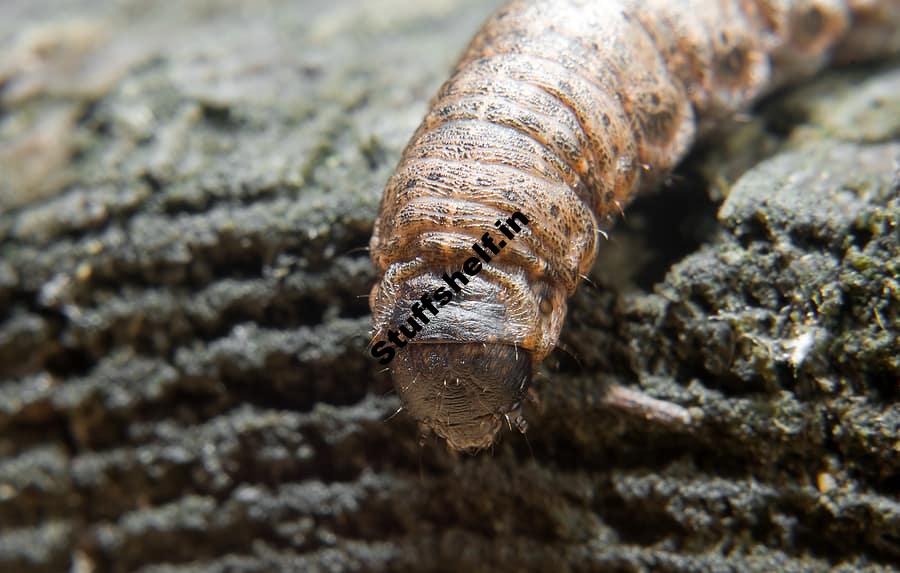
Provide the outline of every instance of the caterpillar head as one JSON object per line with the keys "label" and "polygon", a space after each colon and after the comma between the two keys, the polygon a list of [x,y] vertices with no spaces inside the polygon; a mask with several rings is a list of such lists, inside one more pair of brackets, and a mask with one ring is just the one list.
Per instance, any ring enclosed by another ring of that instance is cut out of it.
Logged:
{"label": "caterpillar head", "polygon": [[526,424],[520,413],[520,406],[529,385],[532,373],[532,358],[529,352],[510,345],[500,344],[426,342],[409,344],[398,356],[396,365],[392,368],[395,385],[405,408],[419,423],[424,433],[432,432],[445,439],[450,449],[476,451],[491,445],[504,424],[516,427],[524,433]]}

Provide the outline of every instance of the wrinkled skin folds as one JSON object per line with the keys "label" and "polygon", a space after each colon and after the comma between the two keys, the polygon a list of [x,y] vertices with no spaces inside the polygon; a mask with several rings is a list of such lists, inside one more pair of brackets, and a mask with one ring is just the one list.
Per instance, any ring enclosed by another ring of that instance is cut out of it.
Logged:
{"label": "wrinkled skin folds", "polygon": [[900,50],[900,1],[885,0],[515,0],[490,17],[471,42],[405,150],[395,172],[386,185],[370,245],[379,278],[370,294],[375,339],[406,321],[412,303],[442,284],[440,277],[471,256],[471,247],[497,221],[518,210],[533,219],[526,232],[489,264],[398,353],[391,370],[405,409],[427,430],[445,438],[452,449],[476,450],[489,446],[510,415],[514,420],[532,372],[556,345],[565,316],[566,302],[595,261],[602,224],[621,211],[637,191],[655,186],[679,161],[697,138],[778,86],[815,73],[830,61],[870,59]]}

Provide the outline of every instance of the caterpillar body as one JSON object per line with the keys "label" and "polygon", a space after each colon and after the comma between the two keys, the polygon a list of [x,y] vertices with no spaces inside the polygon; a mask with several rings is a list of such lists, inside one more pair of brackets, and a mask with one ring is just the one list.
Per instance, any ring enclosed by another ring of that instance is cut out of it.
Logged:
{"label": "caterpillar body", "polygon": [[[566,301],[590,269],[597,253],[599,222],[620,211],[636,191],[655,185],[685,154],[694,141],[712,127],[786,81],[814,73],[831,60],[864,59],[900,51],[900,0],[513,0],[486,21],[435,98],[385,188],[370,244],[372,260],[381,277],[370,293],[375,339],[390,337],[397,347],[374,346],[372,355],[397,354],[391,372],[403,405],[425,430],[439,434],[453,450],[489,447],[505,420],[523,424],[518,409],[534,369],[556,345],[566,312]],[[452,303],[424,316],[427,326],[402,339],[391,330],[408,323],[409,309],[447,285],[444,275],[459,268],[484,233],[516,211],[532,218],[527,230],[468,282]]]}

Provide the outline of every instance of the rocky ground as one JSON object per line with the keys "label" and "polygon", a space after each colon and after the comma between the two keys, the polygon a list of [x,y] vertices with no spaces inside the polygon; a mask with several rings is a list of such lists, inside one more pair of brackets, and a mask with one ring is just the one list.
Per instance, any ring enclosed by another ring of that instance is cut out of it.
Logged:
{"label": "rocky ground", "polygon": [[[900,342],[900,238],[900,66],[887,64],[837,71],[769,98],[738,127],[706,142],[659,192],[640,198],[611,232],[594,273],[572,302],[561,346],[540,372],[527,438],[508,432],[493,450],[474,457],[452,455],[435,443],[420,448],[415,424],[401,414],[387,378],[365,354],[369,317],[365,297],[375,278],[365,248],[383,184],[449,67],[495,2],[440,0],[412,9],[401,1],[117,2],[72,0],[0,6],[0,571],[149,572],[386,571],[888,571],[900,558]],[[666,428],[611,411],[600,404],[608,383],[624,384],[693,409],[698,421],[683,429]]]}

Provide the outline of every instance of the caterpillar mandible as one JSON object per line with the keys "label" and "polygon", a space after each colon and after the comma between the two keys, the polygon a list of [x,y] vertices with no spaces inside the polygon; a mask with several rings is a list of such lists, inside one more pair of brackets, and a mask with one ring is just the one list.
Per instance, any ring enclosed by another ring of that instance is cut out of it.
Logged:
{"label": "caterpillar mandible", "polygon": [[[784,82],[814,73],[829,61],[868,58],[900,50],[900,1],[888,0],[513,0],[489,18],[470,44],[403,153],[396,171],[386,184],[370,245],[371,257],[380,277],[370,294],[375,340],[389,338],[371,347],[374,357],[397,358],[391,372],[404,408],[426,429],[444,438],[452,449],[476,450],[490,445],[506,419],[523,425],[518,409],[534,370],[556,345],[566,312],[566,301],[595,262],[599,222],[620,211],[636,191],[653,186],[682,158],[698,136]],[[532,220],[503,253],[474,274],[450,305],[447,279],[471,253],[472,245],[516,211]],[[418,321],[407,316],[414,307]]]}

